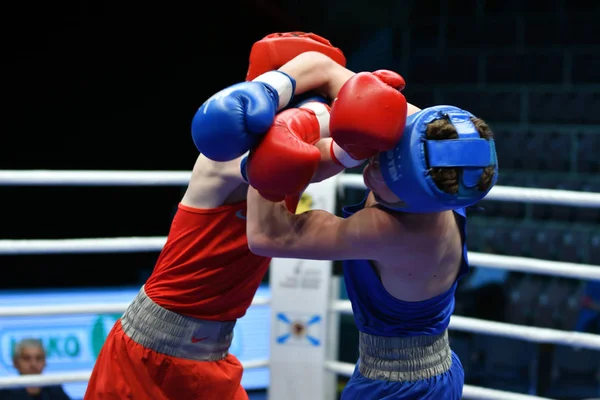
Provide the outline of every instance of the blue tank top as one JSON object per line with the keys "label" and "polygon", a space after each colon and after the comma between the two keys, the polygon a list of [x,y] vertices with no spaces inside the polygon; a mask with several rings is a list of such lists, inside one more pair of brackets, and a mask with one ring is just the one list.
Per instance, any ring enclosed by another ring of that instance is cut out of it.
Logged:
{"label": "blue tank top", "polygon": [[[344,261],[344,279],[349,298],[352,304],[355,322],[358,330],[371,335],[394,337],[439,335],[444,332],[449,324],[450,318],[454,310],[455,301],[454,296],[458,282],[468,271],[468,265],[466,241],[466,212],[463,208],[454,211],[458,216],[457,220],[462,237],[463,249],[463,258],[461,268],[455,282],[447,291],[427,300],[415,302],[402,301],[390,295],[384,287],[376,271],[369,260],[354,260]],[[366,197],[361,203],[343,208],[344,218],[352,215],[365,207]]]}

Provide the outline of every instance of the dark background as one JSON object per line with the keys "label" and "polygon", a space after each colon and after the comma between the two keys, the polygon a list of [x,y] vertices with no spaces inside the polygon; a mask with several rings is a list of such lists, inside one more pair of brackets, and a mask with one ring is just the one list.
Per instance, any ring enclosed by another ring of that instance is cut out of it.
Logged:
{"label": "dark background", "polygon": [[[190,135],[190,121],[197,107],[214,92],[244,79],[251,44],[270,32],[291,29],[291,23],[278,20],[277,10],[259,2],[210,2],[210,10],[195,1],[185,5],[97,1],[62,6],[54,4],[11,4],[2,14],[6,24],[3,55],[3,109],[0,169],[128,170],[191,170],[197,154]],[[180,187],[91,187],[1,187],[0,237],[13,239],[166,235],[172,213],[184,189]],[[0,257],[4,273],[0,288],[21,288],[122,285],[138,283],[140,272],[152,267],[158,254],[57,255]]]}
{"label": "dark background", "polygon": [[[598,37],[594,14],[579,2],[552,1],[539,5],[515,1],[374,1],[365,9],[360,2],[326,1],[215,1],[208,6],[198,2],[160,4],[104,1],[57,4],[21,2],[3,6],[2,139],[0,169],[131,170],[190,170],[197,155],[189,133],[190,120],[198,106],[215,91],[244,79],[250,46],[270,32],[298,30],[317,32],[345,51],[352,70],[391,68],[407,77],[409,100],[421,106],[446,103],[467,107],[489,121],[510,125],[512,117],[522,120],[521,104],[514,100],[514,84],[530,78],[537,82],[555,74],[553,58],[530,59],[542,50],[558,55],[569,48],[597,46]],[[0,187],[0,237],[10,239],[61,238],[165,235],[183,187]],[[4,272],[0,288],[99,286],[141,283],[152,267],[157,253],[81,255],[0,256]],[[581,70],[597,69],[597,58],[581,63]],[[570,71],[578,77],[580,65],[570,56]],[[510,78],[504,85],[498,86],[494,74]],[[555,80],[560,82],[566,74],[557,67]],[[473,86],[484,82],[483,91],[474,92]],[[585,111],[591,112],[597,104],[590,101]],[[502,91],[513,91],[512,96],[502,96]],[[480,61],[485,56],[483,77]]]}
{"label": "dark background", "polygon": [[[452,103],[480,113],[487,121],[528,126],[528,99],[517,98],[523,84],[554,84],[546,92],[569,90],[580,76],[585,78],[576,86],[593,97],[597,90],[581,84],[598,82],[598,45],[597,12],[586,2],[549,1],[541,4],[531,2],[470,0],[372,1],[367,8],[359,1],[253,1],[168,3],[110,2],[49,3],[13,2],[2,5],[2,140],[0,160],[1,169],[190,170],[197,155],[188,130],[195,109],[215,91],[244,79],[250,45],[270,32],[298,30],[317,32],[345,51],[351,68],[358,71],[388,68],[401,72],[408,80],[407,97],[419,106]],[[0,187],[0,237],[10,239],[166,235],[172,213],[184,187]],[[4,272],[0,288],[98,286],[141,283],[158,255],[148,254],[59,255],[0,257]],[[590,116],[599,109],[596,97],[577,110]],[[573,118],[558,122],[582,123],[576,114],[566,112]],[[577,107],[577,102],[567,98],[567,112]],[[563,53],[582,48],[584,53]]]}
{"label": "dark background", "polygon": [[[192,116],[201,103],[216,91],[244,79],[251,45],[268,33],[293,30],[316,31],[350,54],[360,47],[361,38],[392,22],[396,16],[388,14],[385,21],[378,21],[393,6],[387,2],[372,3],[372,11],[348,8],[348,4],[313,1],[284,3],[268,0],[252,1],[161,3],[90,1],[61,4],[18,2],[3,5],[2,110],[2,145],[0,149],[0,169],[120,170],[190,170],[198,153],[192,143],[189,128]],[[8,239],[36,239],[166,235],[173,211],[185,188],[177,187],[0,187],[0,237]],[[0,289],[140,284],[150,271],[158,254],[146,254],[0,256],[4,273]],[[407,2],[407,12],[413,7]]]}

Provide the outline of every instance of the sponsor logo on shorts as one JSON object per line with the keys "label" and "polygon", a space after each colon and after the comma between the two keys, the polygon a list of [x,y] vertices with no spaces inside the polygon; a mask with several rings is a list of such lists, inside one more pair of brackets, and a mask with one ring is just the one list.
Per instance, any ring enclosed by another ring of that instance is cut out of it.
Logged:
{"label": "sponsor logo on shorts", "polygon": [[204,337],[200,338],[192,337],[191,340],[192,343],[197,343],[205,340],[209,338],[210,337]]}

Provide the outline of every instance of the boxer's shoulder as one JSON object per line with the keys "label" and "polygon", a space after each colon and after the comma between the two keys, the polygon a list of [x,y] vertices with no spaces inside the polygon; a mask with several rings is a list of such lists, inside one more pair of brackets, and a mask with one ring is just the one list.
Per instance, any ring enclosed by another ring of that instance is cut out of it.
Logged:
{"label": "boxer's shoulder", "polygon": [[213,209],[218,210],[221,205],[238,203],[245,200],[247,189],[240,172],[240,166],[241,158],[226,162],[216,162],[208,159],[200,154],[194,167],[189,184],[182,200],[182,203],[193,208],[202,209]]}
{"label": "boxer's shoulder", "polygon": [[177,212],[175,216],[175,220],[192,220],[205,218],[214,219],[227,219],[235,216],[239,214],[245,214],[246,210],[246,200],[241,200],[233,202],[229,204],[224,204],[216,207],[206,208],[197,207],[187,204],[183,201],[178,204],[177,208]]}

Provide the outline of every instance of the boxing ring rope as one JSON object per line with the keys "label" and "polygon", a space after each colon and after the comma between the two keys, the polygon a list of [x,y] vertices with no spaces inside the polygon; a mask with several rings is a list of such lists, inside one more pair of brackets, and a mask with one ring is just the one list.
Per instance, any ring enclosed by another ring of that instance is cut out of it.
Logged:
{"label": "boxing ring rope", "polygon": [[[30,306],[0,306],[0,318],[5,317],[28,316],[42,316],[65,315],[100,314],[122,314],[126,309],[130,302],[122,302],[111,304],[87,304],[65,305],[39,306],[40,305]],[[271,298],[261,297],[257,297],[252,300],[251,306],[270,305]]]}
{"label": "boxing ring rope", "polygon": [[[600,335],[585,333],[564,331],[552,329],[533,327],[521,325],[484,320],[456,315],[452,315],[449,328],[453,330],[512,338],[537,343],[550,343],[591,349],[600,350]],[[346,300],[335,300],[330,306],[330,311],[348,315],[353,315],[350,301]]]}
{"label": "boxing ring rope", "polygon": [[[188,184],[191,173],[180,171],[97,171],[93,170],[71,171],[49,170],[0,170],[0,186],[180,186]],[[528,188],[504,186],[495,186],[486,197],[487,200],[508,201],[514,201],[544,204],[559,204],[568,206],[587,207],[600,207],[600,193],[582,192],[547,189]],[[334,178],[340,188],[346,187],[360,189],[364,189],[363,176],[356,174],[340,174]]]}
{"label": "boxing ring rope", "polygon": [[[119,238],[60,239],[36,240],[21,239],[17,240],[0,240],[0,255],[37,254],[74,254],[89,253],[138,252],[160,251],[166,242],[166,237],[123,237]],[[561,262],[520,257],[489,254],[474,252],[469,252],[468,255],[470,263],[479,267],[508,270],[512,271],[579,279],[600,279],[600,266],[565,262]]]}
{"label": "boxing ring rope", "polygon": [[71,171],[67,170],[63,171],[59,170],[0,170],[0,185],[3,186],[186,186],[189,182],[192,173],[188,171],[105,171],[87,170]]}
{"label": "boxing ring rope", "polygon": [[[600,193],[547,189],[529,188],[505,186],[494,186],[485,199],[492,200],[514,202],[516,201],[521,202],[543,204],[556,204],[568,206],[585,207],[600,207]],[[339,188],[345,187],[359,189],[365,189],[363,181],[362,175],[352,174],[340,174],[337,178],[337,183]]]}
{"label": "boxing ring rope", "polygon": [[[97,171],[5,170],[0,172],[0,186],[176,186],[187,185],[191,174],[187,172],[170,171]],[[167,237],[128,237],[121,238],[62,239],[48,240],[0,240],[0,255],[37,254],[58,254],[161,251]],[[449,329],[454,330],[508,337],[538,343],[553,343],[585,348],[600,350],[600,335],[540,328],[482,320],[453,315]],[[469,252],[470,263],[479,267],[492,268],[579,279],[600,279],[600,266],[579,264]],[[495,186],[487,196],[487,200],[512,201],[585,207],[600,207],[600,193],[589,193],[559,190]],[[53,315],[122,313],[129,303],[110,304],[0,307],[0,317]],[[90,372],[69,373],[6,377],[0,378],[0,388],[49,385],[74,382],[84,382],[89,380]],[[462,398],[485,400],[548,400],[544,398],[465,385]],[[345,187],[363,189],[364,185],[361,175],[343,174],[336,177],[338,188]],[[325,370],[344,376],[351,376],[355,365],[332,360],[325,363]],[[349,301],[334,300],[330,305],[330,312],[353,314]],[[269,360],[254,360],[243,363],[245,369],[269,367]],[[252,306],[266,305],[271,302],[269,298],[254,298]]]}
{"label": "boxing ring rope", "polygon": [[[72,383],[85,382],[89,381],[91,375],[91,371],[82,371],[84,372],[59,373],[39,375],[28,375],[4,377],[0,377],[0,388],[11,388],[28,387],[43,386],[58,385],[68,383]],[[244,369],[252,369],[268,367],[270,362],[267,360],[252,360],[243,362],[242,363]]]}
{"label": "boxing ring rope", "polygon": [[[538,343],[552,343],[600,350],[600,335],[585,333],[564,331],[483,320],[455,315],[451,318],[450,329],[461,331],[507,337]],[[116,303],[114,304],[92,304],[70,305],[40,306],[0,306],[0,317],[31,316],[71,315],[92,314],[122,314],[130,303]],[[352,315],[351,303],[347,300],[336,300],[331,303],[329,311]],[[270,305],[270,299],[262,297],[252,299],[252,306]]]}

